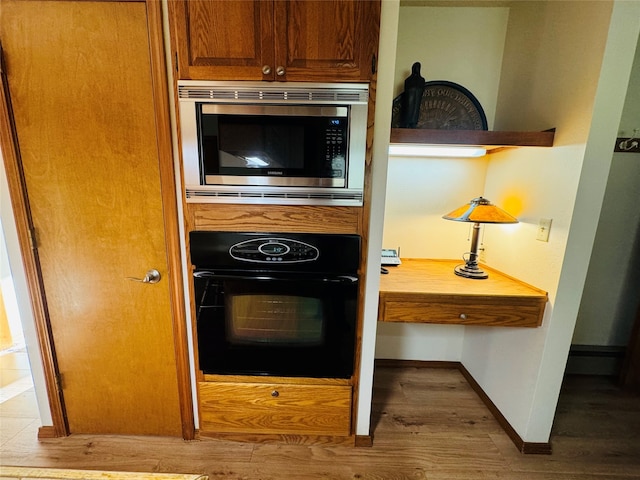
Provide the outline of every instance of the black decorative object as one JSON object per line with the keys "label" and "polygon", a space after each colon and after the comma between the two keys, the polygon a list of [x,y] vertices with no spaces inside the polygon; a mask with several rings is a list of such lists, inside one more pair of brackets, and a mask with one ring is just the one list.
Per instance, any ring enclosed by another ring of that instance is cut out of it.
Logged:
{"label": "black decorative object", "polygon": [[[472,130],[488,130],[486,116],[479,102],[471,92],[461,85],[451,82],[450,81],[427,81],[424,86],[420,104],[418,120],[414,128],[423,129]],[[403,122],[403,93],[394,99],[392,110],[392,128],[405,128]]]}
{"label": "black decorative object", "polygon": [[405,79],[404,86],[404,91],[401,97],[401,116],[400,125],[404,128],[415,128],[418,122],[423,94],[426,81],[420,74],[421,63],[415,62],[412,66],[412,72],[410,76]]}

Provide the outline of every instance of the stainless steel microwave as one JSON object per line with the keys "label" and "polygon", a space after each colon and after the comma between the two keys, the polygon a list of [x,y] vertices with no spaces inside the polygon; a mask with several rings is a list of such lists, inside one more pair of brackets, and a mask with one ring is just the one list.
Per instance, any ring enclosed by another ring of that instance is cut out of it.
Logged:
{"label": "stainless steel microwave", "polygon": [[180,131],[187,202],[342,205],[359,207],[363,201],[368,100],[368,84],[329,84],[282,82],[277,83],[253,82],[178,81]]}

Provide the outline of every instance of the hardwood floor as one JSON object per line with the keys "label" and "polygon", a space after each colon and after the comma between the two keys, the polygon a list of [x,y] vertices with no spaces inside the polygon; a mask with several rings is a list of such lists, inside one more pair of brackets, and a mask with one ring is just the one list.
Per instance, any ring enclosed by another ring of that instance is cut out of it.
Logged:
{"label": "hardwood floor", "polygon": [[205,473],[212,479],[326,479],[531,480],[607,480],[640,479],[640,396],[623,393],[606,377],[569,377],[565,383],[552,438],[553,455],[521,455],[457,370],[425,368],[384,368],[376,368],[372,422],[374,440],[372,448],[237,443],[212,439],[204,439],[188,442],[173,438],[79,435],[58,439],[36,440],[37,426],[29,426],[8,439],[3,435],[0,451],[0,464],[11,465],[179,473]]}

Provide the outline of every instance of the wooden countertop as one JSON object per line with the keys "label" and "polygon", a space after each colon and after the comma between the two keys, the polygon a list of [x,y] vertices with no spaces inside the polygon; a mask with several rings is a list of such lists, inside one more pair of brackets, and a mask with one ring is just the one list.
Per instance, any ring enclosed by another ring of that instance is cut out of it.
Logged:
{"label": "wooden countertop", "polygon": [[547,292],[532,286],[489,267],[481,266],[490,276],[486,279],[470,279],[455,275],[453,270],[456,265],[461,264],[462,260],[402,259],[402,265],[387,267],[389,274],[381,274],[379,320],[390,322],[435,323],[478,325],[535,327],[541,324],[544,311],[547,301]]}
{"label": "wooden countertop", "polygon": [[402,265],[386,267],[390,274],[381,274],[380,285],[380,291],[388,292],[421,293],[492,296],[530,296],[547,297],[547,293],[484,265],[480,268],[489,274],[489,278],[481,280],[461,277],[455,274],[453,270],[455,266],[464,263],[460,260],[408,259],[402,259]]}

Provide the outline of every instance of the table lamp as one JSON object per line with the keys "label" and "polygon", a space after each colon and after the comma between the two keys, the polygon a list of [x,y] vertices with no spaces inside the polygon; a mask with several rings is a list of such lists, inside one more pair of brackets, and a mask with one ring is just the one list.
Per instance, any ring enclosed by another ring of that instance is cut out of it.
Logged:
{"label": "table lamp", "polygon": [[475,279],[484,279],[488,278],[488,274],[478,267],[478,240],[480,227],[480,223],[518,223],[517,219],[498,207],[494,205],[488,200],[482,197],[478,197],[471,200],[469,203],[462,206],[443,216],[444,219],[462,222],[473,222],[473,229],[471,243],[471,250],[468,254],[468,258],[463,257],[465,264],[456,266],[454,270],[455,274],[463,277]]}

